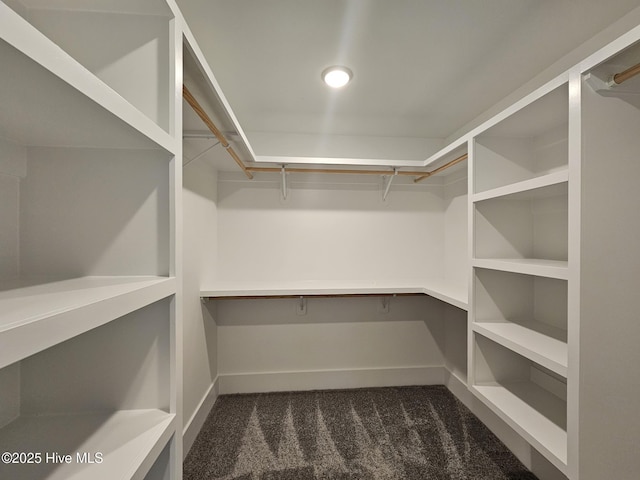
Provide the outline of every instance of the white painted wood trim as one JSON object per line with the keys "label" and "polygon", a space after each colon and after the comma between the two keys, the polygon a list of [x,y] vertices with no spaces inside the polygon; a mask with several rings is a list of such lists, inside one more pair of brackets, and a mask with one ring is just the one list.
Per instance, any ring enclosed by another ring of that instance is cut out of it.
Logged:
{"label": "white painted wood trim", "polygon": [[207,390],[193,413],[189,419],[185,424],[183,431],[183,461],[193,445],[198,434],[201,430],[205,422],[219,395],[219,381],[217,377]]}
{"label": "white painted wood trim", "polygon": [[378,387],[443,384],[445,376],[445,366],[414,366],[410,367],[308,371],[286,372],[273,372],[238,374],[219,374],[220,394],[272,392],[277,391],[300,391],[334,389],[345,389]]}

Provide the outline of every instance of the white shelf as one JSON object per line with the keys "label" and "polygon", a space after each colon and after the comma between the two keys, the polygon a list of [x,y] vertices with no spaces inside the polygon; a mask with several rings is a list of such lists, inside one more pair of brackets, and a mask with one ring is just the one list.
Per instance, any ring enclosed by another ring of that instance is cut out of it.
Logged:
{"label": "white shelf", "polygon": [[[472,201],[477,202],[507,196],[514,196],[513,199],[520,199],[524,200],[563,194],[567,194],[568,170],[562,170],[541,176],[478,193],[472,196]],[[548,189],[554,186],[559,187],[556,189]]]}
{"label": "white shelf", "polygon": [[437,282],[425,282],[418,281],[412,282],[365,283],[361,282],[346,283],[334,282],[300,282],[282,283],[275,285],[243,284],[223,284],[201,289],[200,297],[222,298],[237,297],[274,297],[281,296],[364,295],[424,294],[428,295],[455,306],[464,310],[468,309],[466,289]]}
{"label": "white shelf", "polygon": [[500,417],[544,455],[549,461],[566,474],[567,464],[566,403],[557,397],[536,385],[529,382],[516,382],[502,385],[474,385],[471,390]]}
{"label": "white shelf", "polygon": [[[94,480],[133,479],[143,479],[175,431],[175,415],[159,410],[130,410],[111,413],[101,413],[20,417],[0,431],[0,451],[5,452],[41,452],[43,461],[39,464],[27,465],[0,464],[0,478],[10,478],[14,480],[77,480],[90,478]],[[68,464],[46,463],[46,453],[57,453],[61,455],[72,455],[72,462]],[[102,463],[89,464],[77,462],[77,453],[90,453],[93,459],[98,452],[103,455]]]}
{"label": "white shelf", "polygon": [[0,103],[6,113],[0,116],[0,130],[6,136],[27,145],[116,147],[123,148],[163,148],[171,152],[177,152],[177,142],[160,127],[75,60],[6,5],[0,2],[0,38],[5,41],[0,43],[0,55],[6,68],[0,69]]}
{"label": "white shelf", "polygon": [[536,259],[473,259],[473,266],[476,267],[502,271],[533,275],[564,280],[568,280],[568,261],[563,261]]}
{"label": "white shelf", "polygon": [[565,332],[558,328],[547,325],[540,322],[531,321],[526,323],[498,322],[477,322],[473,324],[473,330],[494,341],[566,378],[567,374],[568,350]]}
{"label": "white shelf", "polygon": [[84,277],[68,280],[43,282],[31,281],[18,281],[0,284],[0,310],[3,314],[0,320],[0,368],[106,323],[175,293],[176,289],[175,278],[161,277],[144,277]]}

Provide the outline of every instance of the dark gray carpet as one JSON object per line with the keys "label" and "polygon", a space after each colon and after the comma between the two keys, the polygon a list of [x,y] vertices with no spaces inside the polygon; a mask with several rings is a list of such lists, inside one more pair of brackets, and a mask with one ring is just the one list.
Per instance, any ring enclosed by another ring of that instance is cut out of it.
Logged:
{"label": "dark gray carpet", "polygon": [[443,386],[423,387],[408,387],[220,396],[205,423],[184,463],[184,480],[424,480],[537,480],[490,431]]}

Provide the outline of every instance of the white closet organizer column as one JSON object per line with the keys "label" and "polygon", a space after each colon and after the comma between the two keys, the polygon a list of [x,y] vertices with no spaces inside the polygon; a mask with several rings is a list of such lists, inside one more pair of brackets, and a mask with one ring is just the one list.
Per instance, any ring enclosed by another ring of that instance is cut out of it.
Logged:
{"label": "white closet organizer column", "polygon": [[568,473],[567,446],[568,307],[569,249],[568,235],[569,211],[569,165],[568,142],[569,122],[568,83],[566,74],[511,108],[499,122],[489,127],[475,138],[471,150],[472,191],[470,199],[472,242],[469,347],[469,387],[474,394],[564,473]]}
{"label": "white closet organizer column", "polygon": [[[640,191],[637,186],[640,175],[640,134],[640,76],[634,76],[618,85],[606,86],[615,75],[640,63],[640,27],[625,39],[637,43],[630,45],[618,42],[614,45],[620,53],[590,68],[582,78],[579,111],[582,126],[581,207],[579,226],[581,257],[578,304],[579,315],[580,361],[579,409],[576,421],[579,425],[577,443],[579,455],[577,472],[581,480],[593,480],[603,478],[635,478],[640,465],[637,449],[627,447],[639,444],[640,424],[635,401],[640,393],[640,378],[637,367],[639,358],[637,341],[640,336],[640,323],[637,315],[640,256],[638,252]],[[598,439],[611,439],[605,442]]]}
{"label": "white closet organizer column", "polygon": [[[177,327],[179,323],[176,246],[178,193],[174,167],[180,160],[179,143],[172,136],[169,115],[175,108],[169,72],[173,71],[170,40],[175,32],[170,8],[163,1],[102,2],[98,13],[93,2],[75,2],[72,9],[63,1],[14,0],[0,4],[0,181],[3,187],[0,215],[1,239],[9,244],[0,261],[0,451],[41,453],[41,461],[30,465],[0,463],[0,477],[21,479],[118,478],[178,479],[180,470],[174,453],[180,434],[175,371]],[[47,462],[46,454],[72,455],[70,463]]]}

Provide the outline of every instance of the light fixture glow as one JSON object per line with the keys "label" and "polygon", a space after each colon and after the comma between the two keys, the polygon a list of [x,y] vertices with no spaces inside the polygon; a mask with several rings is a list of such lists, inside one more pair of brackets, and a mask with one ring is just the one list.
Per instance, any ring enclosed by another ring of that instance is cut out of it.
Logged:
{"label": "light fixture glow", "polygon": [[340,66],[333,66],[326,69],[322,72],[322,78],[325,83],[329,86],[333,88],[339,88],[343,87],[349,83],[353,75],[350,69]]}

